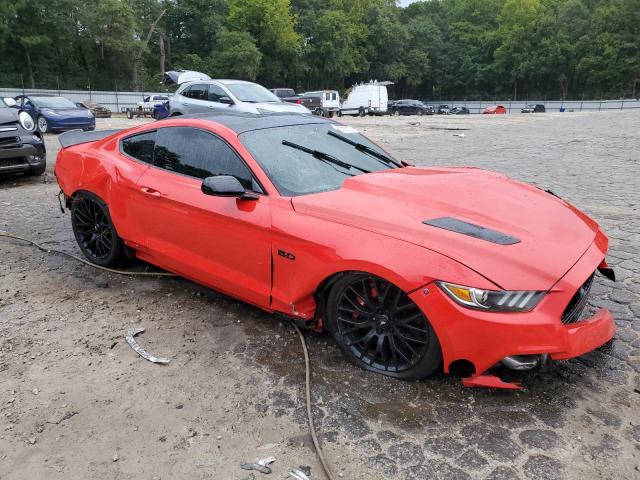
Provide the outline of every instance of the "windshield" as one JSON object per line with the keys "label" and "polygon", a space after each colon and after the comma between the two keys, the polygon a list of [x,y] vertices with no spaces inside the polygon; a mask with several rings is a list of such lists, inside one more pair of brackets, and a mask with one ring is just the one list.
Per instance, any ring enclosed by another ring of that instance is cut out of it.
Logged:
{"label": "windshield", "polygon": [[278,97],[265,88],[260,85],[252,83],[230,83],[228,84],[224,84],[239,101],[244,102],[256,103],[259,102],[276,102],[280,103],[281,101]]}
{"label": "windshield", "polygon": [[0,99],[0,108],[9,108],[5,103],[3,99]]}
{"label": "windshield", "polygon": [[[326,123],[270,128],[245,132],[238,137],[260,165],[281,194],[285,196],[295,196],[339,189],[346,178],[362,174],[362,170],[369,171],[378,171],[396,167],[392,165],[386,165],[372,155],[358,149],[346,142],[328,134],[333,132],[354,142],[362,144],[383,155],[389,155],[350,127]],[[303,146],[327,154],[344,163],[352,165],[356,168],[345,168],[329,161],[323,161],[309,153],[282,143],[283,141]]]}
{"label": "windshield", "polygon": [[29,97],[30,99],[36,106],[44,108],[77,108],[76,105],[69,100],[63,97]]}

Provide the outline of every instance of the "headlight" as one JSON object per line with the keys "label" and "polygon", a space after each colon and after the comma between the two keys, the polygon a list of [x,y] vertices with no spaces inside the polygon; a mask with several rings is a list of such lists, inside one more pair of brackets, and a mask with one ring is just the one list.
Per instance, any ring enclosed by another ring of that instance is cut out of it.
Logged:
{"label": "headlight", "polygon": [[32,118],[28,113],[24,112],[20,112],[19,115],[19,121],[21,125],[25,130],[29,131],[33,131],[35,128],[35,124]]}
{"label": "headlight", "polygon": [[466,307],[471,308],[493,311],[510,312],[527,312],[533,309],[547,292],[541,291],[500,291],[479,289],[443,282],[436,282],[439,287],[451,298],[458,303]]}

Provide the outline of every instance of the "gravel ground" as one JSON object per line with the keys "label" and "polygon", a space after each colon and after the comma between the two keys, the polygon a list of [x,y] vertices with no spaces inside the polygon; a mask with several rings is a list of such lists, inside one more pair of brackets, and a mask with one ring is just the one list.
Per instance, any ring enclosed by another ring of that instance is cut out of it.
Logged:
{"label": "gravel ground", "polygon": [[[283,478],[288,470],[302,464],[311,465],[314,480],[323,478],[310,443],[304,408],[304,364],[299,342],[288,322],[182,279],[131,278],[100,272],[56,255],[48,255],[14,241],[0,240],[0,479],[145,479],[200,478],[246,479],[238,464],[271,455],[277,457],[271,477],[256,474],[258,478]],[[471,165],[498,171],[551,190],[596,217],[611,238],[609,259],[620,280],[614,285],[599,276],[590,302],[612,309],[619,329],[611,345],[571,361],[554,363],[545,370],[519,375],[528,388],[520,393],[463,388],[457,378],[437,376],[421,382],[402,382],[359,370],[346,362],[328,336],[307,333],[313,369],[314,414],[325,452],[336,474],[349,479],[640,479],[640,361],[640,180],[640,111],[499,116],[367,118],[344,119],[403,159],[421,165]],[[56,136],[47,135],[50,166],[46,178],[0,177],[0,229],[35,239],[48,246],[78,254],[67,214],[60,213],[55,196],[58,190],[51,173],[57,147]],[[137,341],[152,353],[172,358],[168,366],[154,365],[138,357],[123,340],[128,328],[145,326]],[[98,128],[120,128],[143,120],[98,120]]]}

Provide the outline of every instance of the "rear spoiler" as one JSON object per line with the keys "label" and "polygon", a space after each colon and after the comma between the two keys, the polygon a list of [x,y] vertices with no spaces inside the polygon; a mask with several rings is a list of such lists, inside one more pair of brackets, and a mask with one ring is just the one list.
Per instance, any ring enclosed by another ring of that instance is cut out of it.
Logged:
{"label": "rear spoiler", "polygon": [[76,129],[63,133],[58,136],[59,143],[61,144],[62,148],[66,148],[72,146],[80,144],[94,142],[103,139],[120,131],[117,129],[112,130],[86,131]]}

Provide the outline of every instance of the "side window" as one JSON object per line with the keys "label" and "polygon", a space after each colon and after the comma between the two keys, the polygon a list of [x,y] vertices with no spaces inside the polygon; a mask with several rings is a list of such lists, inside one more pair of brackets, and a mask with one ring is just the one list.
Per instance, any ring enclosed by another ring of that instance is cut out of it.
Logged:
{"label": "side window", "polygon": [[210,176],[223,175],[231,175],[237,178],[246,190],[256,190],[257,186],[249,169],[233,150],[221,139],[212,134],[199,129],[188,127],[172,127],[159,130],[155,150],[154,164],[161,168],[185,175],[202,179]]}
{"label": "side window", "polygon": [[215,102],[219,102],[221,98],[226,97],[224,98],[229,98],[227,94],[220,86],[212,84],[211,84],[207,87],[209,87],[208,94],[208,100],[211,101]]}
{"label": "side window", "polygon": [[332,100],[335,100],[333,101],[337,100],[337,93],[333,92],[335,93],[332,93]]}
{"label": "side window", "polygon": [[190,98],[200,100],[208,100],[208,90],[207,85],[203,84],[197,84],[189,87],[188,91],[183,94]]}
{"label": "side window", "polygon": [[328,92],[326,93],[325,94],[325,100],[329,101],[330,99],[330,95],[332,95]]}
{"label": "side window", "polygon": [[153,158],[156,134],[157,132],[153,131],[128,137],[122,140],[122,152],[129,156],[146,163],[153,163]]}

